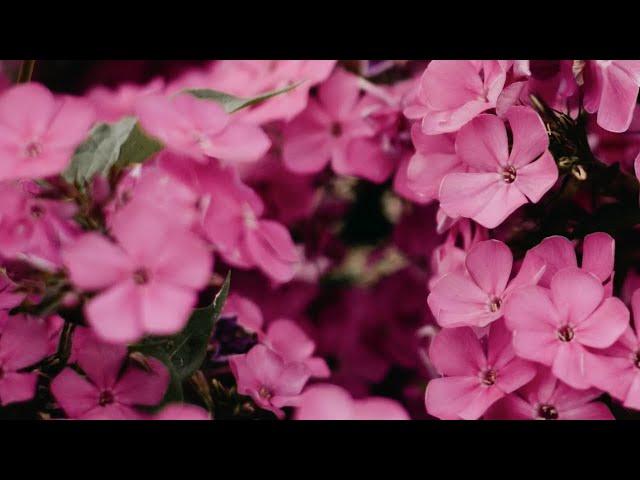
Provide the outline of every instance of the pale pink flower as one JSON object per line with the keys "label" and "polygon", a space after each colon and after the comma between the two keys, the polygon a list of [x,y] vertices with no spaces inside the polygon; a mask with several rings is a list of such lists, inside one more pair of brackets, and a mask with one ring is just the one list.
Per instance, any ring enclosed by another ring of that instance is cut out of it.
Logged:
{"label": "pale pink flower", "polygon": [[279,418],[284,418],[282,407],[295,404],[298,400],[300,394],[310,375],[309,371],[305,364],[300,362],[285,362],[282,357],[266,346],[259,344],[251,349],[247,354],[239,355],[234,355],[229,358],[229,363],[237,382],[237,387],[240,394],[250,396],[259,407],[273,412]]}
{"label": "pale pink flower", "polygon": [[487,230],[471,221],[467,219],[461,219],[448,230],[446,239],[443,243],[432,250],[430,262],[431,270],[431,275],[428,285],[430,291],[438,280],[448,273],[455,272],[466,273],[465,259],[470,249],[476,244],[481,241],[488,240],[488,235]]}
{"label": "pale pink flower", "polygon": [[370,117],[381,105],[367,96],[362,96],[358,77],[341,69],[336,69],[329,79],[320,85],[317,99],[310,99],[306,109],[284,128],[283,159],[285,166],[294,172],[303,173],[312,173],[319,172],[330,162],[335,172],[342,175],[355,175],[379,182],[388,174],[388,158],[373,138],[381,126]]}
{"label": "pale pink flower", "polygon": [[42,189],[33,182],[6,181],[0,183],[0,256],[9,259],[24,260],[42,269],[54,270],[61,265],[60,248],[72,242],[81,230],[73,220],[78,208],[74,203],[38,197]]}
{"label": "pale pink flower", "polygon": [[495,108],[498,97],[504,86],[506,78],[507,63],[503,61],[491,60],[434,60],[429,63],[422,77],[417,97],[417,103],[406,108],[405,115],[412,119],[421,119],[421,126],[424,133],[430,135],[456,131],[484,111]]}
{"label": "pale pink flower", "polygon": [[202,210],[201,227],[205,236],[228,263],[236,267],[245,268],[257,267],[276,282],[287,282],[294,277],[299,259],[299,255],[288,231],[281,223],[261,218],[264,206],[259,195],[240,180],[235,170],[223,167],[211,160],[208,164],[180,161],[181,157],[170,155],[164,155],[160,158],[163,168],[197,193]]}
{"label": "pale pink flower", "polygon": [[637,100],[640,84],[640,61],[634,60],[592,60],[587,62],[584,72],[584,85],[585,89],[584,108],[590,113],[597,113],[597,122],[599,126],[606,130],[614,132],[623,132],[627,130],[631,123]]}
{"label": "pale pink flower", "polygon": [[428,414],[441,419],[460,419],[471,420],[480,418],[491,405],[508,394],[523,386],[535,376],[536,368],[534,364],[515,356],[511,343],[511,334],[500,320],[491,325],[484,349],[480,340],[471,328],[466,327],[441,330],[432,341],[429,350],[429,358],[442,377],[431,380],[427,386],[425,397],[425,404]]}
{"label": "pale pink flower", "polygon": [[272,321],[269,325],[263,342],[281,356],[285,362],[300,362],[306,365],[312,377],[322,378],[326,378],[330,376],[330,370],[325,360],[321,357],[313,356],[316,346],[314,341],[292,320],[282,318]]}
{"label": "pale pink flower", "polygon": [[207,284],[212,266],[212,257],[201,240],[192,233],[169,223],[167,219],[152,215],[146,209],[130,208],[119,212],[111,221],[111,231],[118,244],[112,243],[100,234],[92,232],[83,235],[73,244],[63,250],[63,258],[73,284],[84,290],[100,292],[86,304],[85,311],[89,324],[102,339],[112,342],[133,342],[145,334],[168,335],[176,332],[183,328],[196,301],[198,290]]}
{"label": "pale pink flower", "polygon": [[0,405],[31,400],[35,396],[38,373],[34,371],[24,371],[25,368],[34,366],[46,357],[48,350],[48,336],[47,321],[23,315],[9,316],[5,311],[0,311]]}
{"label": "pale pink flower", "polygon": [[198,162],[206,163],[208,158],[214,157],[224,162],[233,163],[254,162],[264,155],[270,147],[270,141],[267,135],[257,126],[238,121],[224,111],[222,107],[215,102],[196,98],[188,94],[179,94],[173,97],[168,97],[161,95],[145,95],[136,102],[135,111],[143,128],[149,133],[164,143],[167,148],[191,157]]}
{"label": "pale pink flower", "polygon": [[196,192],[176,179],[168,172],[160,168],[156,162],[149,162],[143,166],[129,170],[125,176],[119,181],[114,193],[113,198],[104,208],[108,224],[114,213],[131,204],[137,204],[136,208],[144,208],[151,214],[171,219],[173,223],[189,228],[196,224],[200,218],[200,199]]}
{"label": "pale pink flower", "polygon": [[439,324],[444,327],[472,326],[483,327],[502,317],[504,304],[519,288],[530,285],[535,285],[544,271],[544,262],[533,256],[523,263],[517,275],[509,282],[512,271],[513,258],[510,249],[503,243],[496,240],[487,240],[475,244],[469,251],[465,260],[466,272],[453,271],[441,277],[432,287],[427,300],[429,306]]}
{"label": "pale pink flower", "polygon": [[122,370],[127,357],[127,346],[105,344],[92,337],[86,339],[82,349],[77,352],[77,363],[86,376],[81,375],[75,370],[68,367],[55,377],[51,384],[51,391],[58,404],[64,411],[67,417],[72,419],[99,420],[134,420],[144,418],[144,414],[136,409],[137,406],[155,406],[162,400],[169,383],[169,372],[160,361],[152,357],[145,357],[145,367],[129,364]]}
{"label": "pale pink flower", "polygon": [[632,296],[631,303],[633,315],[633,328],[629,325],[616,343],[607,349],[600,351],[595,361],[597,366],[591,369],[588,373],[590,379],[594,386],[606,391],[616,398],[623,402],[625,407],[640,410],[640,290],[636,290]]}
{"label": "pale pink flower", "polygon": [[187,403],[171,403],[155,414],[150,416],[149,420],[181,420],[188,421],[211,420],[211,415],[204,409],[195,405]]}
{"label": "pale pink flower", "polygon": [[504,313],[507,325],[514,333],[514,349],[519,356],[551,367],[555,376],[573,388],[584,389],[590,387],[589,372],[595,356],[590,350],[609,348],[623,333],[629,323],[629,312],[622,302],[614,297],[605,297],[605,290],[597,276],[574,267],[567,267],[557,272],[551,280],[550,289],[537,286],[529,286],[516,291],[506,303]]}
{"label": "pale pink flower", "polygon": [[229,294],[224,306],[221,316],[236,316],[238,325],[242,326],[246,331],[258,333],[262,336],[262,328],[264,321],[262,313],[258,305],[248,298],[234,292]]}
{"label": "pale pink flower", "polygon": [[438,194],[442,180],[447,174],[454,172],[465,172],[467,168],[458,157],[455,152],[455,135],[451,134],[431,135],[425,135],[417,123],[411,127],[411,136],[416,152],[410,159],[406,166],[405,174],[407,186],[423,203],[429,202],[438,198]]}
{"label": "pale pink flower", "polygon": [[84,100],[71,97],[55,98],[53,94],[42,85],[35,83],[29,83],[15,86],[3,92],[0,98],[0,180],[40,178],[60,173],[66,168],[76,148],[87,136],[95,117],[92,107]]}
{"label": "pale pink flower", "polygon": [[[602,232],[597,232],[585,236],[582,245],[582,259],[581,266],[582,270],[592,273],[604,284],[607,295],[611,295],[613,286],[615,247],[615,241],[609,234]],[[545,262],[546,268],[544,273],[539,282],[539,286],[549,287],[552,278],[559,270],[568,267],[579,267],[574,249],[574,244],[566,238],[561,236],[552,236],[546,238],[539,244],[528,251],[527,256],[537,256]]]}
{"label": "pale pink flower", "polygon": [[488,419],[509,420],[613,420],[614,418],[607,406],[600,402],[593,401],[602,394],[598,389],[576,390],[561,382],[546,368],[540,368],[536,377],[517,392],[505,397],[490,408],[484,418]]}
{"label": "pale pink flower", "polygon": [[344,389],[336,385],[326,384],[317,384],[306,389],[302,395],[296,407],[295,420],[408,420],[409,416],[403,407],[396,401],[382,397],[370,397],[359,399],[355,399]]}
{"label": "pale pink flower", "polygon": [[450,216],[471,218],[487,228],[493,228],[499,225],[516,209],[529,201],[537,203],[558,179],[558,169],[548,147],[548,138],[542,119],[529,107],[512,107],[506,114],[513,137],[513,144],[510,149],[505,123],[497,116],[483,114],[473,120],[460,130],[456,139],[456,152],[460,159],[470,168],[470,172],[450,173],[444,177],[440,186],[439,197],[442,209]]}
{"label": "pale pink flower", "polygon": [[216,62],[207,77],[207,83],[211,88],[246,98],[281,89],[291,85],[298,85],[288,92],[281,94],[253,107],[239,111],[238,115],[245,121],[257,124],[263,124],[276,120],[290,121],[307,106],[310,89],[326,79],[330,74],[336,64],[336,60],[228,60]]}
{"label": "pale pink flower", "polygon": [[98,120],[105,122],[114,122],[125,116],[133,115],[136,101],[144,95],[160,93],[164,87],[164,80],[161,78],[157,78],[144,85],[131,84],[127,83],[121,84],[115,89],[110,88],[100,85],[93,88],[87,92],[85,96],[93,105],[96,111]]}

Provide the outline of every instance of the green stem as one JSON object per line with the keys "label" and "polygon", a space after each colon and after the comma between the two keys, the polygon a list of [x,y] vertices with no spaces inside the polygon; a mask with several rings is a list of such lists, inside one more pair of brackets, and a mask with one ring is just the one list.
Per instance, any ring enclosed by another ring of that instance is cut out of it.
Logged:
{"label": "green stem", "polygon": [[31,80],[36,60],[22,60],[21,63],[17,79],[17,84],[23,83],[27,83]]}

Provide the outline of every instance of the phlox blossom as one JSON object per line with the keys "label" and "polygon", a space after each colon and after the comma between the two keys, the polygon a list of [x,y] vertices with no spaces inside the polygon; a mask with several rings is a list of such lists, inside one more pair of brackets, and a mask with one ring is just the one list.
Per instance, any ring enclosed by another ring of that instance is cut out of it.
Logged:
{"label": "phlox blossom", "polygon": [[623,333],[628,326],[629,312],[623,303],[617,297],[606,297],[604,287],[596,276],[575,267],[568,267],[558,271],[551,280],[549,289],[538,286],[529,286],[516,291],[506,302],[504,313],[507,325],[513,332],[514,349],[519,356],[549,366],[556,377],[576,389],[591,388],[590,373],[594,363],[594,350],[609,348]]}

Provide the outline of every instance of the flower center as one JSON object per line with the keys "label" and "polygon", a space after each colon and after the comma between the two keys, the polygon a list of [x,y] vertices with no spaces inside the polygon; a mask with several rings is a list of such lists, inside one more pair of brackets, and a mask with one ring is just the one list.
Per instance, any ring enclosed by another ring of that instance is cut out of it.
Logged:
{"label": "flower center", "polygon": [[636,368],[640,369],[640,350],[636,352],[634,358],[634,364]]}
{"label": "flower center", "polygon": [[512,183],[515,181],[517,174],[515,167],[511,165],[508,165],[508,166],[504,168],[501,174],[502,176],[502,180],[506,183]]}
{"label": "flower center", "polygon": [[35,218],[39,218],[43,216],[44,214],[44,209],[41,205],[35,204],[30,207],[30,212],[31,216]]}
{"label": "flower center", "polygon": [[28,143],[26,147],[25,148],[25,155],[31,158],[35,158],[41,155],[42,151],[42,144],[38,142],[34,141],[29,143]]}
{"label": "flower center", "polygon": [[115,400],[114,396],[112,392],[108,390],[105,390],[100,393],[99,401],[99,405],[101,406],[105,406],[111,404],[113,404]]}
{"label": "flower center", "polygon": [[543,404],[539,406],[537,414],[539,418],[547,420],[554,420],[558,419],[558,411],[553,405]]}
{"label": "flower center", "polygon": [[268,400],[273,396],[271,392],[267,387],[263,386],[259,389],[259,393],[258,391],[260,397],[265,399]]}
{"label": "flower center", "polygon": [[247,228],[252,229],[257,228],[258,223],[256,217],[255,213],[253,211],[250,206],[246,205],[243,214],[244,223]]}
{"label": "flower center", "polygon": [[568,325],[565,325],[557,331],[557,335],[559,340],[563,342],[567,342],[571,341],[574,337],[574,332],[572,328]]}
{"label": "flower center", "polygon": [[342,125],[338,122],[334,122],[331,126],[331,134],[335,137],[340,137],[342,134]]}
{"label": "flower center", "polygon": [[493,313],[497,312],[501,307],[502,302],[500,298],[498,297],[492,297],[489,303],[489,310]]}
{"label": "flower center", "polygon": [[136,270],[135,270],[133,274],[133,279],[136,284],[141,285],[148,283],[149,279],[149,275],[148,271],[144,268],[140,268]]}
{"label": "flower center", "polygon": [[488,369],[481,373],[481,382],[483,385],[490,386],[495,384],[497,376],[497,372],[492,369]]}

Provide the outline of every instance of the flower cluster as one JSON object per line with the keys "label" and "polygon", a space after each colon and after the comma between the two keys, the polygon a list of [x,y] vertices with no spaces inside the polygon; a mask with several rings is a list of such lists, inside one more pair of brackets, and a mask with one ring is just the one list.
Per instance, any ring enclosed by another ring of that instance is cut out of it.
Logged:
{"label": "flower cluster", "polygon": [[37,80],[48,62],[37,62],[33,81],[12,84],[10,62],[0,63],[6,77],[0,84],[0,417],[55,419],[173,419],[200,420],[232,418],[321,419],[607,419],[631,416],[640,408],[640,275],[637,270],[640,212],[638,208],[640,61],[564,60],[408,61],[226,60],[201,62],[108,86],[89,81],[69,93],[54,93]]}

